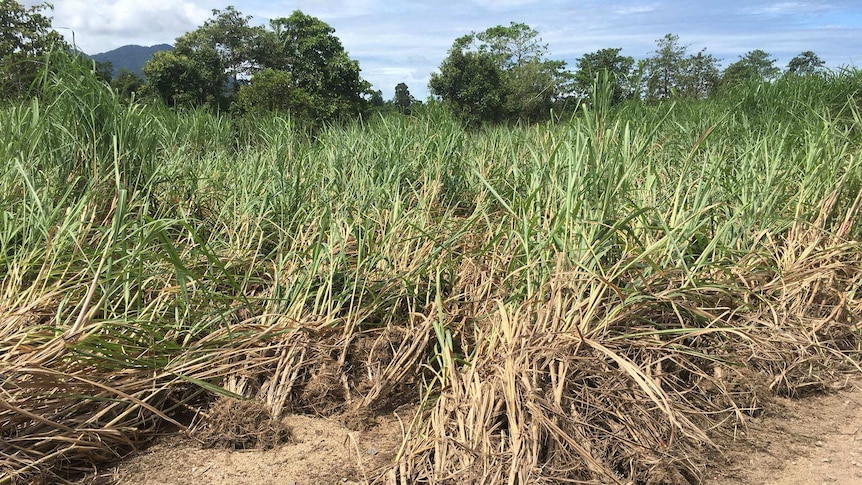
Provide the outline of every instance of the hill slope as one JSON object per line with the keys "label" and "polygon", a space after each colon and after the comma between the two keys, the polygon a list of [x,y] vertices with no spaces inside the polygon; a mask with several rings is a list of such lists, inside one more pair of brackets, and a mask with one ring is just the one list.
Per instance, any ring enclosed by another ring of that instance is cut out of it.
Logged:
{"label": "hill slope", "polygon": [[152,56],[156,52],[173,49],[172,45],[164,44],[160,44],[152,46],[126,45],[110,51],[89,56],[93,59],[100,62],[110,62],[113,67],[113,75],[116,76],[120,69],[124,68],[139,75],[143,75],[142,70],[143,66]]}

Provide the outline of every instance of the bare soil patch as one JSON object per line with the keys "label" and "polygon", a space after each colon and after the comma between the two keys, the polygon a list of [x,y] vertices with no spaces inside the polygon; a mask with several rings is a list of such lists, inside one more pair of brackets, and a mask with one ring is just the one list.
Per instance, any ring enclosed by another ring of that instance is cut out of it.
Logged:
{"label": "bare soil patch", "polygon": [[705,485],[746,484],[800,485],[839,484],[862,484],[862,381],[857,380],[835,384],[834,392],[797,399],[776,398],[762,418],[750,418],[747,430],[741,430],[738,439],[728,445],[724,456],[716,456],[705,476]]}
{"label": "bare soil patch", "polygon": [[366,431],[351,431],[335,419],[296,415],[283,418],[282,423],[291,429],[291,440],[265,450],[236,450],[225,448],[204,448],[199,441],[180,435],[162,437],[151,447],[127,459],[112,469],[97,476],[88,477],[83,483],[117,483],[137,485],[189,484],[226,484],[295,485],[350,484],[366,483],[369,478],[378,475],[380,468],[393,462],[400,445],[402,436],[402,422],[398,416],[378,418],[374,426]]}
{"label": "bare soil patch", "polygon": [[[167,436],[103,474],[89,477],[85,483],[118,483],[142,485],[200,483],[221,484],[286,484],[291,485],[352,484],[366,483],[392,463],[398,451],[404,431],[414,410],[377,418],[369,429],[351,432],[340,419],[292,415],[281,420],[292,432],[291,441],[266,450],[240,450],[203,448],[199,442],[182,436]],[[764,416],[749,419],[747,429],[740,429],[735,441],[725,444],[724,454],[716,453],[704,476],[705,485],[752,484],[797,485],[862,483],[862,379],[834,384],[832,392],[797,399],[775,398]]]}

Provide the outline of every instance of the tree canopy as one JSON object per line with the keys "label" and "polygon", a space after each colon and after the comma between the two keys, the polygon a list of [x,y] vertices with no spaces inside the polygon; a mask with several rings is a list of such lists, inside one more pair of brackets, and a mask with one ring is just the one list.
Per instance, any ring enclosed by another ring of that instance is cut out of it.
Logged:
{"label": "tree canopy", "polygon": [[[252,18],[230,6],[212,10],[212,17],[197,28],[177,38],[174,50],[157,52],[144,67],[145,80],[125,72],[111,81],[109,66],[86,60],[95,72],[126,98],[142,99],[139,93],[158,98],[170,106],[208,106],[240,115],[265,111],[287,111],[296,119],[317,123],[360,114],[370,105],[407,113],[416,102],[405,82],[397,84],[394,97],[388,102],[361,77],[358,61],[351,59],[331,25],[298,10],[289,16],[272,18],[267,25],[252,26]],[[538,31],[523,23],[513,22],[457,37],[437,71],[431,74],[429,90],[458,117],[470,124],[511,120],[539,121],[548,118],[555,107],[570,108],[562,102],[569,98],[583,99],[591,95],[595,81],[606,79],[610,104],[632,99],[707,98],[721,89],[751,80],[771,82],[783,73],[769,53],[759,49],[749,51],[721,72],[718,59],[703,48],[692,55],[676,34],[669,33],[657,40],[652,56],[637,61],[617,48],[606,48],[581,55],[573,72],[568,71],[564,61],[551,59]],[[39,57],[54,48],[69,49],[44,13],[53,7],[46,3],[25,7],[13,0],[0,0],[0,97],[7,98],[27,92],[39,71]],[[784,75],[809,75],[823,72],[825,64],[813,51],[804,51],[790,59]]]}
{"label": "tree canopy", "polygon": [[680,44],[678,36],[670,33],[656,41],[657,47],[653,56],[644,61],[645,74],[645,94],[648,99],[667,99],[673,97],[703,98],[709,95],[715,88],[719,81],[718,59],[707,53],[705,48],[692,55],[688,55],[688,46]]}
{"label": "tree canopy", "polygon": [[814,52],[809,50],[803,52],[791,59],[788,64],[787,69],[787,74],[808,75],[820,73],[824,68],[825,62],[820,59]]}
{"label": "tree canopy", "polygon": [[573,88],[577,94],[583,97],[589,95],[595,83],[606,75],[608,79],[612,84],[611,102],[615,103],[631,97],[635,94],[635,87],[632,82],[632,73],[635,62],[632,57],[620,55],[622,48],[607,48],[586,54],[577,60],[577,69],[573,77]]}
{"label": "tree canopy", "polygon": [[718,59],[712,55],[706,53],[706,47],[694,55],[692,55],[685,59],[682,66],[681,82],[679,87],[680,95],[685,97],[699,99],[706,98],[715,91],[720,80],[720,74],[718,66]]}
{"label": "tree canopy", "polygon": [[739,60],[729,65],[725,70],[722,76],[721,84],[724,86],[730,86],[752,80],[756,80],[767,81],[775,79],[780,73],[780,69],[775,66],[775,59],[772,59],[770,54],[760,49],[756,49],[741,56]]}
{"label": "tree canopy", "polygon": [[286,18],[277,18],[270,21],[270,29],[263,32],[258,42],[259,50],[258,59],[262,67],[290,73],[291,90],[302,90],[302,96],[307,96],[316,107],[318,118],[328,119],[360,112],[366,104],[363,94],[371,94],[369,83],[361,78],[358,61],[350,59],[340,40],[335,35],[335,30],[323,21],[297,10]]}
{"label": "tree canopy", "polygon": [[564,70],[565,62],[547,59],[547,45],[542,44],[537,32],[526,24],[513,22],[508,26],[496,26],[479,33],[473,32],[457,39],[437,72],[432,74],[429,87],[433,95],[438,96],[457,114],[470,123],[512,118],[531,120],[547,118],[555,98],[562,93],[569,78]]}
{"label": "tree canopy", "polygon": [[409,92],[409,88],[406,83],[402,82],[396,85],[394,94],[393,103],[402,113],[408,113],[411,106],[415,101],[413,97]]}
{"label": "tree canopy", "polygon": [[433,73],[428,86],[434,95],[439,96],[450,109],[465,122],[473,124],[488,121],[500,121],[503,117],[503,108],[506,97],[506,90],[501,69],[495,59],[488,53],[469,51],[465,52],[457,46],[451,49],[448,55],[439,68],[439,73]]}
{"label": "tree canopy", "polygon": [[28,8],[13,0],[0,0],[0,89],[0,98],[16,97],[26,93],[38,70],[36,59],[55,48],[68,49],[68,45],[63,40],[61,35],[51,28],[51,18],[42,13],[53,9],[49,3],[37,4]]}
{"label": "tree canopy", "polygon": [[[170,105],[185,104],[208,104],[224,108],[235,100],[240,111],[273,110],[293,110],[298,117],[324,120],[359,112],[365,105],[364,96],[371,86],[361,78],[358,62],[350,59],[331,26],[316,18],[295,10],[290,17],[271,19],[269,28],[250,26],[251,19],[232,7],[213,11],[213,17],[197,29],[178,38],[174,52],[158,52],[144,69],[150,89]],[[249,90],[244,96],[237,95],[244,90]]]}
{"label": "tree canopy", "polygon": [[687,48],[679,43],[679,36],[672,34],[667,34],[662,38],[656,41],[657,46],[654,56],[647,60],[646,94],[648,98],[664,99],[671,97],[674,91],[682,81],[684,60]]}

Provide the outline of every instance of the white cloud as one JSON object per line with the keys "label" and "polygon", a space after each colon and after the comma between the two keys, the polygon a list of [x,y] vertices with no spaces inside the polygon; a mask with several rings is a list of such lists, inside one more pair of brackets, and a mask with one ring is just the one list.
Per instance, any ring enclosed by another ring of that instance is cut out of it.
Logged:
{"label": "white cloud", "polygon": [[619,7],[612,9],[613,12],[619,15],[628,15],[646,13],[656,11],[659,5],[652,4],[650,5],[638,5]]}
{"label": "white cloud", "polygon": [[177,37],[201,24],[211,16],[211,7],[200,2],[195,2],[184,0],[165,0],[158,2],[144,2],[137,0],[67,0],[56,3],[53,13],[53,24],[70,42],[74,31],[75,41],[82,50],[89,53],[101,52],[127,44],[135,43],[144,44],[171,43]]}
{"label": "white cloud", "polygon": [[193,28],[209,18],[211,12],[191,2],[179,0],[169,0],[156,3],[148,3],[132,0],[121,0],[113,2],[94,2],[90,0],[71,0],[58,5],[55,11],[55,21],[62,22],[65,18],[72,28],[77,28],[97,33],[109,33],[118,34],[148,32],[171,32],[181,29],[185,30]]}
{"label": "white cloud", "polygon": [[269,10],[274,11],[273,16],[287,16],[294,10],[298,9],[308,14],[323,18],[332,19],[355,17],[374,14],[384,10],[385,4],[379,0],[300,0],[295,2],[279,2],[279,5],[288,4],[292,5],[289,9],[281,8],[274,9],[270,6]]}
{"label": "white cloud", "polygon": [[516,7],[520,7],[536,3],[538,3],[538,0],[474,0],[473,3],[488,9],[494,10],[509,9]]}
{"label": "white cloud", "polygon": [[757,15],[773,15],[771,16],[811,13],[832,10],[830,5],[817,2],[778,2],[760,6],[754,6],[744,9],[745,12]]}

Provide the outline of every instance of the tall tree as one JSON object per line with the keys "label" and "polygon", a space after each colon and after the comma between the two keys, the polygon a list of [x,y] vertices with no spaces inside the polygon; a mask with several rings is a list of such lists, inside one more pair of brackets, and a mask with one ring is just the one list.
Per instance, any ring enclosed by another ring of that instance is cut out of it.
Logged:
{"label": "tall tree", "polygon": [[[174,50],[169,53],[157,53],[145,67],[149,89],[157,94],[170,105],[206,103],[226,108],[239,90],[249,88],[239,107],[244,110],[270,109],[277,110],[296,110],[299,118],[327,119],[356,113],[365,107],[364,94],[369,94],[370,85],[360,77],[358,63],[350,59],[331,27],[318,19],[296,11],[288,18],[275,18],[270,23],[271,30],[248,25],[251,17],[245,16],[231,6],[223,10],[213,10],[213,17],[197,29],[178,38]],[[258,88],[250,87],[257,82]]]}
{"label": "tall tree", "polygon": [[265,69],[254,75],[252,82],[240,89],[237,102],[241,110],[245,112],[257,113],[267,111],[289,112],[294,120],[314,123],[321,117],[313,97],[304,90],[295,88],[295,82],[290,72],[271,69]]}
{"label": "tall tree", "polygon": [[720,79],[720,74],[718,66],[718,59],[712,55],[705,53],[706,49],[704,48],[695,55],[690,56],[685,59],[681,76],[679,90],[681,95],[686,97],[698,99],[706,98],[715,91]]}
{"label": "tall tree", "polygon": [[775,66],[775,59],[771,58],[770,54],[760,49],[756,49],[745,54],[737,61],[729,65],[725,70],[722,76],[721,83],[725,87],[730,86],[751,80],[764,80],[768,81],[777,77],[780,73],[780,69]]}
{"label": "tall tree", "polygon": [[631,76],[634,64],[634,58],[620,55],[622,48],[605,48],[592,53],[588,53],[577,60],[577,69],[574,75],[573,87],[578,95],[585,96],[590,93],[595,82],[602,79],[605,75],[612,84],[612,102],[619,102],[632,96],[634,92],[634,87],[631,82]]}
{"label": "tall tree", "polygon": [[225,109],[241,83],[247,80],[260,67],[255,64],[257,38],[264,29],[248,25],[251,17],[244,16],[232,6],[223,10],[213,9],[213,16],[200,27],[177,38],[173,52],[157,52],[143,69],[148,81],[148,89],[171,105],[192,103],[196,104],[205,103]]}
{"label": "tall tree", "polygon": [[383,97],[383,94],[381,90],[375,90],[368,93],[370,105],[377,108],[385,106],[385,101]]}
{"label": "tall tree", "polygon": [[213,18],[209,19],[199,28],[182,36],[176,40],[175,50],[178,55],[186,55],[193,58],[198,54],[208,57],[215,55],[229,79],[234,80],[247,79],[259,68],[254,61],[256,57],[255,53],[256,39],[262,32],[262,28],[249,26],[252,16],[245,16],[231,5],[224,10],[212,9]]}
{"label": "tall tree", "polygon": [[502,72],[496,59],[488,53],[470,51],[464,52],[459,46],[455,44],[439,68],[439,72],[432,73],[429,85],[431,93],[442,98],[444,103],[460,118],[471,125],[486,121],[498,121],[502,119],[506,93]]}
{"label": "tall tree", "polygon": [[64,49],[69,48],[59,34],[51,28],[51,18],[42,13],[53,8],[50,4],[46,3],[34,5],[28,8],[13,0],[0,0],[0,90],[0,98],[16,97],[26,93],[39,70],[36,59],[55,48]]}
{"label": "tall tree", "polygon": [[805,51],[791,59],[787,67],[788,74],[807,75],[816,74],[824,69],[825,63],[812,51]]}
{"label": "tall tree", "polygon": [[546,59],[547,47],[538,36],[538,32],[524,24],[512,22],[509,26],[496,26],[479,33],[474,32],[456,39],[438,73],[433,74],[429,86],[433,94],[442,97],[445,103],[469,122],[488,121],[505,118],[516,118],[534,120],[548,117],[554,100],[563,91],[563,87],[568,80],[564,62]]}
{"label": "tall tree", "polygon": [[195,58],[172,51],[159,51],[142,67],[147,80],[145,91],[149,94],[162,99],[169,106],[191,106],[207,104],[220,105],[223,99],[223,88],[227,78],[219,61],[211,56],[207,59]]}
{"label": "tall tree", "polygon": [[656,41],[657,47],[654,55],[647,60],[646,89],[647,97],[653,99],[666,99],[671,97],[673,93],[681,84],[684,73],[687,47],[680,44],[678,36],[670,33]]}
{"label": "tall tree", "polygon": [[478,47],[481,51],[490,53],[498,62],[501,69],[506,70],[540,60],[547,52],[547,44],[542,44],[537,31],[526,24],[522,23],[511,22],[509,26],[497,26],[489,28],[482,32],[466,36],[464,39],[469,39],[472,35],[478,43]]}
{"label": "tall tree", "polygon": [[407,84],[403,82],[396,85],[394,94],[393,103],[402,113],[407,113],[414,101],[413,97],[410,93]]}
{"label": "tall tree", "polygon": [[568,78],[564,61],[534,59],[515,66],[505,73],[507,88],[505,108],[508,117],[531,121],[536,121],[548,118],[555,99],[559,97]]}
{"label": "tall tree", "polygon": [[292,80],[292,89],[299,89],[312,98],[318,107],[322,117],[329,118],[358,113],[365,107],[364,95],[371,94],[369,83],[361,78],[358,62],[350,58],[331,26],[319,19],[297,10],[290,17],[271,19],[270,29],[263,33],[258,42],[258,62],[262,67],[289,72]]}

